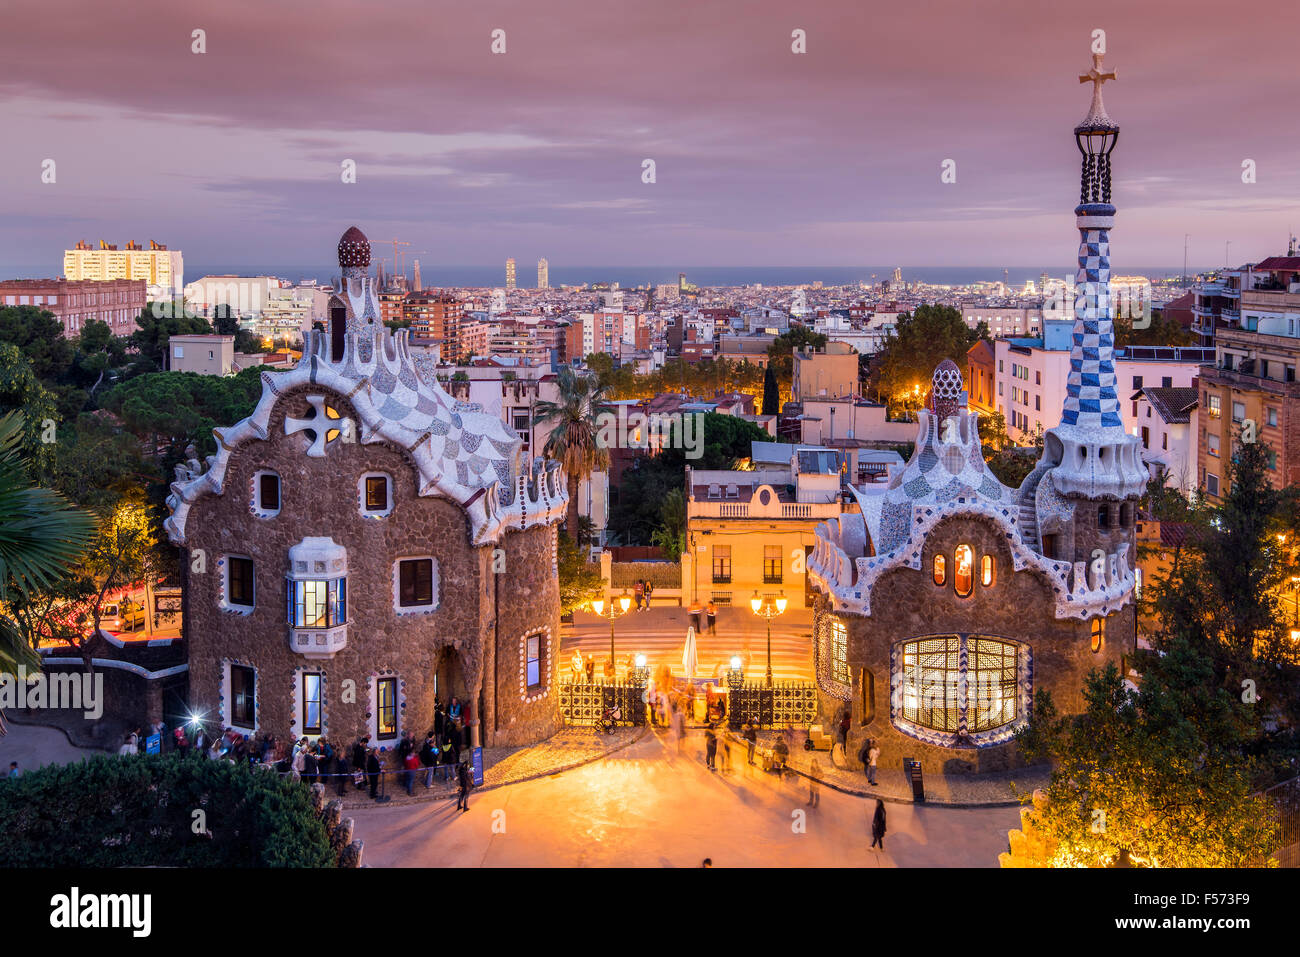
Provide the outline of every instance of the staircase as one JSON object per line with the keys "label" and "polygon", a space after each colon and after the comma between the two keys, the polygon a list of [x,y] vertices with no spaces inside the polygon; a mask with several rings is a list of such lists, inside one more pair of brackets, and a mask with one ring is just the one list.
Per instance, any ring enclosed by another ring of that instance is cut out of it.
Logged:
{"label": "staircase", "polygon": [[1035,551],[1041,553],[1041,547],[1036,510],[1036,493],[1038,484],[1051,466],[1041,462],[1026,478],[1019,491],[1019,526],[1021,539]]}

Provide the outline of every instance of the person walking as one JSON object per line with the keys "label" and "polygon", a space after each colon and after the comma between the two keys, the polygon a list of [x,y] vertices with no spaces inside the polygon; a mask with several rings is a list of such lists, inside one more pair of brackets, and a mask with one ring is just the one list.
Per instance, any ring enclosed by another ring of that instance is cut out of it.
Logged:
{"label": "person walking", "polygon": [[713,723],[707,723],[705,730],[706,752],[706,765],[712,771],[716,771],[717,736]]}
{"label": "person walking", "polygon": [[650,607],[653,590],[653,585],[650,580],[646,580],[644,584],[645,607],[648,609]]}
{"label": "person walking", "polygon": [[374,747],[367,748],[365,767],[369,785],[369,796],[373,799],[377,799],[378,796],[377,791],[379,784],[381,769]]}
{"label": "person walking", "polygon": [[727,727],[724,723],[719,730],[719,734],[721,749],[721,774],[731,774],[730,742]]}
{"label": "person walking", "polygon": [[871,826],[872,838],[871,848],[879,847],[883,852],[883,841],[886,831],[886,812],[883,800],[877,799]]}
{"label": "person walking", "polygon": [[808,782],[809,786],[809,798],[806,804],[811,807],[818,807],[820,799],[820,781],[821,767],[817,758],[813,757],[810,766]]}
{"label": "person walking", "polygon": [[864,774],[870,779],[870,750],[872,747],[872,740],[868,738],[863,741],[857,756],[863,767]]}
{"label": "person walking", "polygon": [[867,766],[868,782],[872,787],[877,785],[876,777],[878,760],[880,751],[877,745],[873,742],[868,751],[868,762]]}
{"label": "person walking", "polygon": [[642,609],[645,597],[645,584],[644,580],[637,580],[634,591],[635,606],[638,611]]}
{"label": "person walking", "polygon": [[747,718],[743,727],[743,736],[747,744],[747,761],[749,765],[754,765],[754,757],[757,738],[757,729],[752,720]]}
{"label": "person walking", "polygon": [[709,634],[716,634],[716,620],[717,610],[713,600],[710,600],[706,607],[706,615]]}
{"label": "person walking", "polygon": [[473,784],[472,775],[467,761],[457,766],[457,775],[459,787],[457,809],[463,811],[468,811],[468,795]]}

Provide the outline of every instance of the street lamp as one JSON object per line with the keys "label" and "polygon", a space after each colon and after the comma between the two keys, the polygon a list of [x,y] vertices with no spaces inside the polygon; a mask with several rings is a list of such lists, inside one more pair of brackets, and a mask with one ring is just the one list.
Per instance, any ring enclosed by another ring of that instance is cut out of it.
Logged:
{"label": "street lamp", "polygon": [[727,680],[729,688],[734,691],[743,685],[744,676],[743,671],[743,661],[740,655],[733,655],[730,659]]}
{"label": "street lamp", "polygon": [[610,650],[608,664],[608,672],[610,680],[614,680],[615,666],[615,642],[614,623],[615,619],[628,612],[631,604],[631,597],[625,592],[616,599],[611,599],[608,603],[608,611],[606,612],[606,601],[602,599],[595,599],[590,602],[590,607],[598,617],[607,617],[610,622]]}
{"label": "street lamp", "polygon": [[750,603],[753,613],[765,619],[767,623],[767,656],[766,683],[769,688],[773,686],[773,677],[771,665],[771,625],[772,619],[784,613],[788,602],[783,592],[774,597],[770,595],[761,597],[756,589]]}

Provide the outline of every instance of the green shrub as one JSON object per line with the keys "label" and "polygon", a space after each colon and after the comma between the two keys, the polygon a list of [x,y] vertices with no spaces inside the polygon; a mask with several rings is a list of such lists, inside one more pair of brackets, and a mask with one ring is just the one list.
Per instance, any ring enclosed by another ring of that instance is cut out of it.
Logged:
{"label": "green shrub", "polygon": [[266,770],[193,756],[185,758],[173,755],[99,756],[68,765],[52,765],[0,783],[0,867],[116,867],[139,866],[188,867],[330,867],[336,864],[324,825],[314,812],[308,787]]}

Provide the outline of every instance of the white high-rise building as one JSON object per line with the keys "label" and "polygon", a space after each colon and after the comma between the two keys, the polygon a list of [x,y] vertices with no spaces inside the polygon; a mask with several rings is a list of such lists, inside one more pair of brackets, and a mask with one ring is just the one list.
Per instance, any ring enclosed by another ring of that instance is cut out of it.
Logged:
{"label": "white high-rise building", "polygon": [[549,265],[547,259],[540,258],[537,265],[537,289],[549,289]]}
{"label": "white high-rise building", "polygon": [[516,279],[516,261],[512,258],[506,259],[506,279],[505,288],[508,290],[513,290],[517,288]]}
{"label": "white high-rise building", "polygon": [[63,278],[76,281],[144,280],[147,285],[147,294],[150,299],[170,298],[181,294],[184,287],[182,253],[150,240],[148,250],[129,240],[124,250],[100,240],[97,249],[82,241],[78,241],[73,249],[64,250]]}

